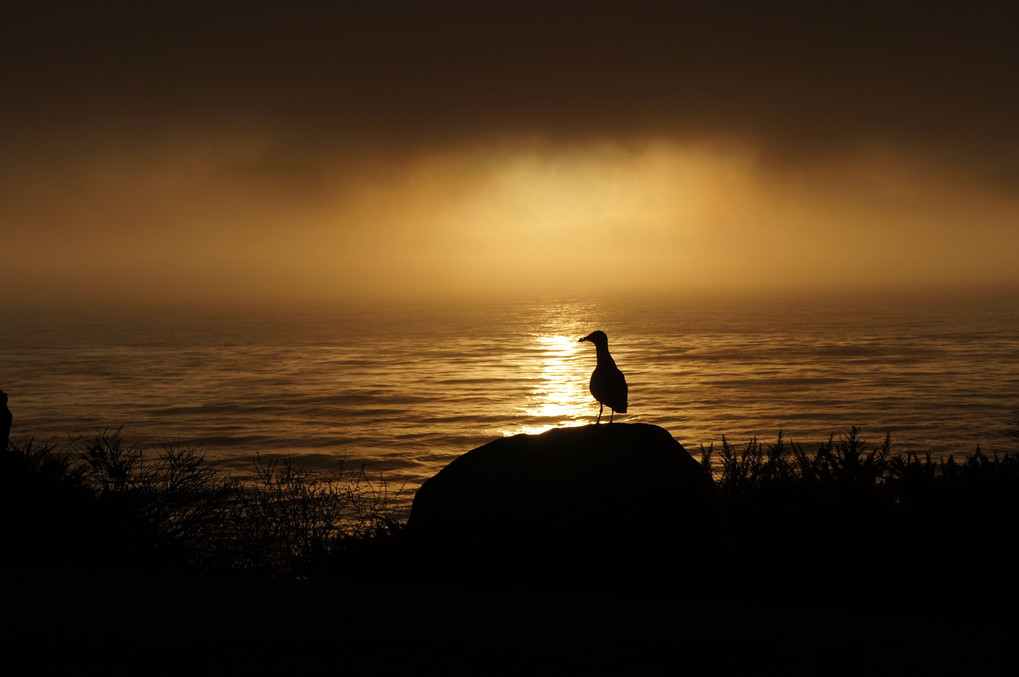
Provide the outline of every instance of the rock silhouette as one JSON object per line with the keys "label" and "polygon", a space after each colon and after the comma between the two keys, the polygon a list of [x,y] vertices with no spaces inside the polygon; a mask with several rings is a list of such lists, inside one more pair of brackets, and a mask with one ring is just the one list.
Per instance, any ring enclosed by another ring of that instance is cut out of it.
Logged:
{"label": "rock silhouette", "polygon": [[597,330],[578,340],[592,342],[596,347],[597,364],[590,381],[590,392],[601,405],[596,423],[600,423],[600,419],[605,405],[610,406],[610,424],[616,412],[627,413],[627,385],[623,373],[619,370],[609,352],[607,335],[603,331]]}
{"label": "rock silhouette", "polygon": [[699,553],[716,531],[712,528],[714,487],[698,462],[663,428],[646,424],[619,424],[553,429],[539,435],[520,435],[498,439],[460,456],[423,484],[414,499],[406,533],[434,555],[451,563],[471,561],[493,571],[514,567],[514,576],[529,567],[544,574],[557,568],[574,579],[588,573],[594,577],[662,568],[674,575],[676,558]]}

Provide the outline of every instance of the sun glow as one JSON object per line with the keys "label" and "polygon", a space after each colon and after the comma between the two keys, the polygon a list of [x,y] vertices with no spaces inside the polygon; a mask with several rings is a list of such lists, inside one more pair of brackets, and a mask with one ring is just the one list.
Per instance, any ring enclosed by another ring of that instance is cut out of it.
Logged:
{"label": "sun glow", "polygon": [[[1016,223],[1019,213],[1013,194],[975,184],[959,171],[935,168],[883,150],[866,150],[808,167],[776,162],[752,143],[726,139],[654,139],[558,143],[513,137],[453,147],[422,148],[396,155],[352,154],[291,171],[275,162],[271,144],[254,137],[206,139],[76,157],[51,174],[15,171],[6,185],[8,266],[2,271],[18,302],[44,301],[229,302],[356,301],[517,298],[545,294],[590,298],[631,295],[704,297],[715,292],[732,295],[934,286],[956,289],[965,284],[1016,284]],[[49,260],[54,276],[36,276],[35,261]],[[100,257],[114,264],[95,267]]]}
{"label": "sun glow", "polygon": [[329,268],[328,276],[353,276],[377,290],[412,294],[426,279],[429,292],[455,296],[547,293],[584,295],[622,292],[681,282],[697,275],[696,268],[705,264],[705,248],[715,246],[712,217],[722,204],[732,203],[734,192],[745,196],[747,168],[753,161],[753,150],[742,147],[719,149],[658,141],[639,144],[594,144],[572,147],[532,145],[425,152],[411,162],[369,170],[336,190],[335,210],[326,210],[316,222],[323,242],[309,268]]}
{"label": "sun glow", "polygon": [[593,263],[603,261],[609,251],[626,268],[632,268],[635,260],[647,261],[660,245],[702,237],[706,212],[713,204],[718,185],[732,183],[726,177],[731,168],[701,151],[658,144],[642,148],[596,147],[572,151],[517,153],[495,162],[491,172],[459,203],[446,210],[440,218],[457,243],[475,257],[498,260],[508,257],[527,261],[530,271],[560,279],[563,274],[583,275]]}

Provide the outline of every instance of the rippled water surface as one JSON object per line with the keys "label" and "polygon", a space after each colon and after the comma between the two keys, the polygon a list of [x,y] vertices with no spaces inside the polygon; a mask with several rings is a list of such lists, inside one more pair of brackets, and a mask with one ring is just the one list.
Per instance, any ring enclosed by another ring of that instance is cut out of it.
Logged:
{"label": "rippled water surface", "polygon": [[969,453],[979,444],[988,451],[1016,448],[1008,423],[1019,411],[1019,306],[1014,298],[933,301],[907,299],[782,305],[658,303],[606,303],[559,300],[477,307],[388,307],[369,310],[326,309],[278,312],[73,314],[6,313],[0,332],[0,387],[9,393],[16,437],[66,438],[124,425],[123,436],[148,447],[168,438],[190,440],[237,472],[249,471],[254,454],[294,454],[312,466],[330,466],[342,457],[405,488],[405,496],[457,455],[499,436],[593,422],[599,408],[586,389],[595,358],[593,345],[576,340],[596,328],[608,332],[611,352],[630,383],[630,412],[616,420],[661,424],[694,453],[701,444],[775,438],[781,428],[788,439],[811,446],[855,424],[875,443],[889,431],[898,450]]}

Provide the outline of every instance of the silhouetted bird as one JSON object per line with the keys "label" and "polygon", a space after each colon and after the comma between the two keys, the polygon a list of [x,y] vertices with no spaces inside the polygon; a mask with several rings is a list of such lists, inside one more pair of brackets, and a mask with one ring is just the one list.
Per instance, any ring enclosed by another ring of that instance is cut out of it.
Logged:
{"label": "silhouetted bird", "polygon": [[619,370],[609,352],[607,335],[599,330],[591,333],[587,336],[579,339],[580,342],[589,341],[595,344],[596,348],[597,364],[590,381],[590,392],[601,405],[596,423],[600,423],[604,405],[608,405],[611,411],[610,418],[610,424],[615,412],[627,413],[627,385],[623,373]]}

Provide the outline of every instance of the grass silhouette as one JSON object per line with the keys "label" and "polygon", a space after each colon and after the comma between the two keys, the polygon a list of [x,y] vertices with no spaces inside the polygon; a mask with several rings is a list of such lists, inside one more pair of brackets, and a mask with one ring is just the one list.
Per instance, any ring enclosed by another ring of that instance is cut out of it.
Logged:
{"label": "grass silhouette", "polygon": [[834,436],[811,452],[782,438],[766,447],[754,439],[739,450],[724,439],[720,450],[701,448],[702,466],[712,473],[716,454],[719,462],[715,479],[730,556],[723,575],[741,577],[751,596],[772,603],[811,603],[854,609],[879,609],[892,613],[974,614],[1002,618],[1013,616],[1019,588],[1008,571],[1019,556],[1015,527],[1019,514],[1019,455],[987,456],[978,448],[958,462],[953,455],[939,460],[913,453],[893,454],[890,437],[869,448],[855,426],[835,440]]}
{"label": "grass silhouette", "polygon": [[0,565],[48,565],[106,567],[122,570],[165,571],[222,571],[292,577],[323,576],[341,553],[350,549],[348,541],[367,542],[396,533],[401,525],[385,514],[390,497],[386,481],[371,482],[362,469],[351,474],[340,465],[334,478],[317,477],[290,459],[254,459],[255,483],[243,483],[219,470],[200,449],[181,441],[165,441],[153,457],[146,456],[137,445],[126,443],[119,430],[100,429],[95,436],[75,441],[69,450],[58,449],[53,443],[13,442],[0,457]]}

